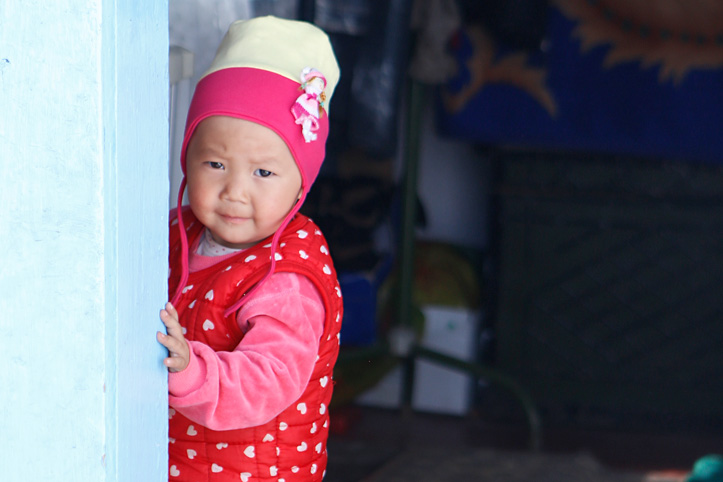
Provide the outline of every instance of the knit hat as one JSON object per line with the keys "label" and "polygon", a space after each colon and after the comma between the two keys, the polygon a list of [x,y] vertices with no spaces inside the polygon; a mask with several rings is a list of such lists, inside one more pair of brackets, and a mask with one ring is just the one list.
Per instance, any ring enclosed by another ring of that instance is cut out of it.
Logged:
{"label": "knit hat", "polygon": [[[271,265],[270,270],[254,289],[261,285],[273,272],[276,260],[275,253],[281,233],[300,208],[318,174],[325,156],[325,146],[329,128],[329,104],[340,74],[338,65],[327,35],[319,28],[310,23],[267,16],[233,22],[221,43],[210,68],[203,74],[196,87],[189,109],[180,160],[184,176],[178,194],[178,216],[182,248],[182,271],[180,283],[171,303],[175,304],[188,278],[188,243],[182,218],[181,206],[186,184],[186,152],[193,133],[202,120],[213,115],[228,116],[248,120],[270,128],[282,138],[288,147],[301,173],[303,194],[272,237]],[[241,305],[241,301],[226,312],[233,312]]]}

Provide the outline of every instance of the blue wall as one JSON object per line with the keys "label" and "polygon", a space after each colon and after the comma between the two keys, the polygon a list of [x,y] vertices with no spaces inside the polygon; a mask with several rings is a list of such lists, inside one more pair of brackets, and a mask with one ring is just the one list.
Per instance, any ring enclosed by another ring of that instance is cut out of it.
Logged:
{"label": "blue wall", "polygon": [[0,273],[0,464],[3,482],[46,480],[63,481],[149,481],[166,479],[166,377],[161,362],[163,353],[153,337],[160,324],[157,314],[166,297],[166,225],[168,191],[167,74],[168,36],[167,2],[100,0],[4,0],[0,5]]}

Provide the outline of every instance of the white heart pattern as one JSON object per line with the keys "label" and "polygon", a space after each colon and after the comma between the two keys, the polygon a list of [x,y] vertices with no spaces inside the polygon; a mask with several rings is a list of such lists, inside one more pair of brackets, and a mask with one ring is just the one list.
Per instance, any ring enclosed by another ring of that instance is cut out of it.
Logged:
{"label": "white heart pattern", "polygon": [[317,432],[318,428],[316,423],[315,421],[312,425],[312,427],[309,432],[313,434]]}
{"label": "white heart pattern", "polygon": [[244,454],[249,458],[254,458],[255,456],[255,447],[253,446],[249,446],[244,450]]}
{"label": "white heart pattern", "polygon": [[216,448],[219,450],[221,450],[228,447],[228,443],[221,442],[216,444]]}
{"label": "white heart pattern", "polygon": [[310,470],[311,474],[315,474],[317,471],[317,466],[316,464],[312,464]]}
{"label": "white heart pattern", "polygon": [[175,464],[170,467],[170,475],[173,477],[178,477],[180,474],[180,472]]}
{"label": "white heart pattern", "polygon": [[188,308],[191,309],[195,306],[196,301],[195,299],[189,304]]}
{"label": "white heart pattern", "polygon": [[184,287],[182,291],[183,294],[187,293],[187,292],[193,288],[193,285],[189,285],[185,287]]}
{"label": "white heart pattern", "polygon": [[328,382],[328,376],[325,376],[320,379],[320,383],[321,387],[326,387],[326,386]]}
{"label": "white heart pattern", "polygon": [[213,473],[220,473],[222,470],[223,472],[223,467],[219,466],[218,464],[214,463],[211,468],[211,469]]}
{"label": "white heart pattern", "polygon": [[187,449],[187,455],[189,459],[193,460],[193,459],[197,454],[197,452],[195,450],[191,449]]}
{"label": "white heart pattern", "polygon": [[172,418],[176,413],[175,409],[171,408],[169,408],[169,420],[172,419]]}
{"label": "white heart pattern", "polygon": [[207,319],[206,319],[203,324],[203,330],[206,331],[213,330],[215,326],[213,322],[211,320]]}
{"label": "white heart pattern", "polygon": [[205,299],[209,300],[213,300],[214,296],[214,294],[213,290],[210,290],[206,293],[205,298]]}
{"label": "white heart pattern", "polygon": [[288,424],[284,422],[280,422],[279,426],[279,430],[281,431],[285,431],[288,427]]}
{"label": "white heart pattern", "polygon": [[324,273],[328,275],[332,274],[331,273],[331,270],[329,266],[328,265],[324,265],[323,270]]}
{"label": "white heart pattern", "polygon": [[248,255],[250,256],[246,257],[244,261],[247,263],[256,259],[256,256],[254,255]]}
{"label": "white heart pattern", "polygon": [[242,482],[247,482],[249,481],[252,474],[248,472],[244,472],[240,474],[240,478]]}
{"label": "white heart pattern", "polygon": [[298,473],[299,471],[299,467],[297,466],[292,466],[291,470],[293,474],[294,473]]}
{"label": "white heart pattern", "polygon": [[304,230],[298,230],[297,233],[300,239],[304,239],[308,236],[308,232]]}
{"label": "white heart pattern", "polygon": [[329,252],[326,246],[324,245],[323,244],[320,248],[320,252],[323,254],[328,255],[329,253]]}
{"label": "white heart pattern", "polygon": [[272,476],[276,476],[278,474],[278,470],[276,466],[271,466],[270,469],[270,475]]}
{"label": "white heart pattern", "polygon": [[187,430],[187,435],[192,436],[196,436],[197,434],[197,432],[194,426],[190,424]]}
{"label": "white heart pattern", "polygon": [[315,450],[316,452],[320,454],[322,450],[323,444],[320,442],[316,445]]}
{"label": "white heart pattern", "polygon": [[274,440],[274,438],[271,434],[267,433],[264,437],[262,441],[265,442],[269,442]]}
{"label": "white heart pattern", "polygon": [[300,257],[305,260],[309,258],[309,256],[304,250],[300,250],[299,253]]}
{"label": "white heart pattern", "polygon": [[306,443],[307,442],[303,442],[298,446],[297,447],[297,451],[301,452],[306,451],[308,447]]}
{"label": "white heart pattern", "polygon": [[321,403],[320,406],[319,413],[323,415],[326,411],[326,407],[324,403]]}
{"label": "white heart pattern", "polygon": [[296,408],[302,415],[305,414],[306,414],[307,410],[306,404],[303,402],[302,402],[298,404]]}

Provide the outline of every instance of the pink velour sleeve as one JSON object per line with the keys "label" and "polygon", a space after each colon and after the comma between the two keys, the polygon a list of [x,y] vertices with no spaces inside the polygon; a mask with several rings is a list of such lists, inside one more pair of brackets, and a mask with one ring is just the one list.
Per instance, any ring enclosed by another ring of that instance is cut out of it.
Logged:
{"label": "pink velour sleeve", "polygon": [[169,374],[169,402],[172,407],[193,421],[213,430],[227,430],[251,427],[266,423],[285,409],[300,396],[308,383],[316,360],[325,317],[324,307],[320,294],[308,278],[294,273],[274,273],[239,311],[237,318],[239,325],[245,336],[232,352],[217,352],[202,342],[190,341],[191,355],[189,366],[183,371]]}

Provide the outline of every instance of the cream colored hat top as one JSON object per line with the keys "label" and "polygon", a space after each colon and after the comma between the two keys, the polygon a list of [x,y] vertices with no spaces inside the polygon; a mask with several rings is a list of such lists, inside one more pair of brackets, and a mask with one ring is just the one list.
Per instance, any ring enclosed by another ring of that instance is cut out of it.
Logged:
{"label": "cream colored hat top", "polygon": [[244,20],[240,20],[231,24],[217,51],[216,55],[210,67],[202,76],[206,76],[221,69],[237,67],[250,67],[271,71],[300,83],[300,75],[303,69],[311,67],[321,72],[327,81],[326,96],[326,111],[329,112],[328,105],[339,79],[340,71],[331,44],[325,32],[312,24],[305,22],[268,16]]}

